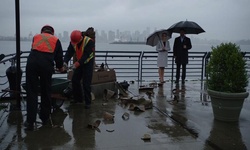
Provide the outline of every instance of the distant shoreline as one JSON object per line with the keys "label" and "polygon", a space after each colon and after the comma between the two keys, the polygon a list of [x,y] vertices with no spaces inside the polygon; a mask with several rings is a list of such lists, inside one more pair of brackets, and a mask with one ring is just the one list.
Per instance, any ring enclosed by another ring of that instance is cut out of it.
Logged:
{"label": "distant shoreline", "polygon": [[112,44],[144,44],[145,46],[146,42],[141,42],[143,41],[138,42],[128,41],[129,42],[116,41],[114,42],[109,43]]}
{"label": "distant shoreline", "polygon": [[[137,41],[126,41],[128,42],[120,41],[108,42],[98,42],[97,40],[97,43],[102,43],[117,44],[127,44],[142,45],[146,45],[146,42],[141,41],[135,42]],[[218,45],[224,42],[220,41],[216,41],[216,40],[214,41],[204,41],[202,42],[192,41],[192,44],[203,44]],[[250,45],[250,40],[241,40],[240,41],[232,42],[235,43],[238,45]],[[0,41],[16,41],[16,39],[14,38],[1,38],[1,35],[0,37]],[[31,39],[25,38],[21,38],[20,41],[23,42],[30,42],[33,40]],[[62,41],[60,42],[70,42],[68,41],[60,40]]]}

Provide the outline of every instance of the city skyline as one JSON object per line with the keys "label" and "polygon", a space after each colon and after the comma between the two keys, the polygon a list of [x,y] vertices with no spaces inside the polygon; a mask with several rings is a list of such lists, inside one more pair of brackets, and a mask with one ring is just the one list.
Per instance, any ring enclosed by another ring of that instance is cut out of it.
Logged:
{"label": "city skyline", "polygon": [[[155,28],[154,27],[153,31],[148,27],[141,31],[138,30],[132,31],[127,30],[123,31],[119,29],[113,30],[107,30],[109,31],[101,30],[96,29],[95,31],[96,33],[96,42],[104,42],[108,43],[116,41],[133,42],[146,42],[146,38],[155,31],[159,29]],[[250,44],[250,39],[241,39],[233,41],[222,40],[216,39],[207,39],[199,38],[199,35],[193,35],[189,34],[188,37],[192,37],[191,38],[194,43],[203,43],[201,44],[210,43],[230,42],[234,42],[246,44]],[[61,33],[55,33],[55,37],[56,35],[61,41],[66,42],[70,40],[70,32],[68,31],[64,31]],[[35,33],[33,34],[31,30],[30,33],[26,35],[28,36],[22,36],[21,34],[21,40],[23,41],[27,41],[32,40],[33,36],[39,33]],[[6,36],[0,35],[0,40],[15,40],[15,35],[10,36],[12,35]],[[180,35],[176,33],[173,33],[172,38],[173,39],[178,36]]]}
{"label": "city skyline", "polygon": [[[145,40],[150,34],[150,30],[148,26],[146,29],[142,31],[142,32],[138,30],[134,31],[128,31],[130,30],[122,31],[118,30],[120,29],[112,30],[107,30],[109,31],[101,30],[95,30],[96,34],[96,38],[101,41],[103,41],[110,42],[116,40],[114,39],[119,39],[123,41],[145,41]],[[70,31],[64,31],[61,33],[55,33],[55,37],[56,35],[59,39],[64,41],[69,40],[70,35]],[[40,34],[32,31],[30,31],[29,34],[22,36],[24,35],[21,35],[21,39],[25,39],[29,40],[32,39],[35,34]],[[3,39],[3,37],[7,38],[11,38],[15,37],[15,33],[14,35],[1,35],[0,33],[0,38]]]}
{"label": "city skyline", "polygon": [[[52,5],[47,5],[52,3],[48,0],[38,1],[26,0],[24,1],[20,1],[20,22],[21,36],[27,36],[31,30],[33,34],[34,34],[40,31],[41,27],[48,24],[54,27],[56,33],[63,33],[63,31],[71,31],[76,29],[85,30],[89,27],[93,26],[100,34],[103,29],[107,33],[109,30],[114,31],[119,28],[122,31],[135,31],[139,30],[142,34],[142,29],[146,27],[161,29],[166,29],[180,21],[193,21],[200,25],[206,32],[198,35],[198,38],[205,39],[216,39],[229,41],[233,41],[242,39],[249,40],[249,34],[247,30],[250,25],[249,17],[250,11],[249,7],[250,1],[248,0],[219,0],[189,0],[188,4],[183,4],[183,1],[160,0],[156,1],[152,0],[137,1],[131,0],[122,1],[116,0],[108,0],[102,1],[98,0],[94,0],[86,2],[81,0],[68,1],[54,0]],[[3,0],[0,6],[0,17],[1,23],[0,33],[5,36],[12,35],[15,33],[15,1]]]}

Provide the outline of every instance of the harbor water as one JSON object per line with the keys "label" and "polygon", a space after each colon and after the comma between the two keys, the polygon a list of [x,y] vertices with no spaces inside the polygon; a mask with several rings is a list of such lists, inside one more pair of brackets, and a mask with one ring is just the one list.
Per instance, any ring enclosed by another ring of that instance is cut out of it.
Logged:
{"label": "harbor water", "polygon": [[[135,51],[154,52],[156,51],[155,48],[147,45],[139,44],[116,44],[102,43],[98,43],[97,41],[96,46],[96,51]],[[0,54],[6,54],[4,55],[11,54],[12,54],[16,52],[16,42],[14,41],[0,41]],[[211,50],[211,46],[213,45],[205,44],[193,44],[193,48],[191,50],[194,52],[206,52]],[[31,48],[31,41],[21,41],[20,46],[21,47],[20,51],[29,51]],[[6,68],[7,69],[10,65],[10,63],[5,63],[7,64],[0,64],[1,65],[0,70],[0,75],[5,75]],[[62,42],[62,44],[63,50],[67,50],[67,48],[69,44],[69,42]],[[3,83],[3,81],[0,81],[0,83]]]}
{"label": "harbor water", "polygon": [[[155,47],[149,46],[150,45],[136,44],[118,44],[102,43],[98,43],[97,41],[96,46],[96,50],[99,51],[141,51],[155,51]],[[16,42],[14,41],[0,41],[0,53],[7,54],[16,52]],[[217,45],[209,44],[194,44],[193,42],[192,48],[191,50],[196,52],[200,51],[204,52],[205,51],[211,51],[211,47]],[[21,47],[20,51],[29,51],[31,47],[31,41],[21,41],[20,45]],[[69,44],[69,42],[61,42],[63,49],[66,50]],[[250,45],[246,46],[242,45],[243,49],[241,50],[246,51],[248,48],[250,52]],[[173,43],[170,42],[171,49],[173,47]]]}
{"label": "harbor water", "polygon": [[[0,111],[0,149],[69,149],[118,150],[125,150],[129,149],[133,150],[142,149],[146,150],[157,149],[174,149],[178,150],[187,149],[221,150],[225,149],[229,150],[240,149],[244,150],[250,148],[249,124],[250,122],[249,112],[250,104],[249,98],[246,99],[238,123],[226,123],[215,120],[213,116],[210,98],[203,87],[204,83],[201,81],[189,81],[185,84],[180,86],[171,82],[164,83],[163,86],[155,86],[150,97],[148,92],[138,90],[140,86],[138,82],[130,83],[128,90],[128,98],[121,101],[116,97],[104,102],[102,98],[93,100],[91,109],[83,109],[83,105],[71,105],[67,99],[61,108],[52,113],[53,128],[42,128],[38,118],[35,131],[24,131],[23,122],[26,118],[25,101],[22,101],[22,111],[10,111],[10,107],[9,103],[2,103]],[[154,47],[143,45],[128,45],[120,44],[96,43],[96,50],[99,51],[155,51]],[[131,110],[130,105],[124,102],[129,101],[138,98],[143,98],[147,102],[152,102],[153,107],[142,112],[135,109]],[[15,53],[15,41],[1,41],[0,49],[3,54]],[[192,51],[210,51],[211,45],[193,45]],[[21,42],[21,51],[29,51],[31,43],[30,42]],[[106,120],[102,115],[107,112],[114,116],[114,121]],[[1,64],[0,72],[4,74],[9,65]],[[95,129],[88,127],[97,121],[101,121],[100,125]],[[142,140],[147,134],[151,140],[147,141]],[[68,43],[62,43],[64,49],[66,50]],[[148,87],[149,81],[141,84]],[[128,118],[124,120],[124,114],[127,114]],[[175,88],[176,93],[172,92]]]}
{"label": "harbor water", "polygon": [[[102,43],[98,43],[97,41],[96,46],[96,51],[111,51],[109,52],[116,51],[120,51],[127,52],[131,51],[142,52],[156,52],[155,47],[152,47],[148,45],[138,44],[116,44]],[[3,54],[7,55],[8,54],[12,54],[16,52],[16,42],[14,41],[0,41],[0,53]],[[189,52],[207,52],[211,51],[211,47],[213,46],[217,46],[218,45],[208,44],[198,44],[192,43],[192,48]],[[20,46],[20,51],[30,51],[31,47],[31,41],[21,41]],[[5,75],[6,70],[10,67],[10,62],[7,63],[1,64],[0,71],[0,76],[1,76]],[[250,45],[240,45],[241,50],[244,51],[249,52],[250,50]],[[67,49],[69,42],[62,42],[62,44],[63,50],[67,50]],[[170,39],[170,46],[172,49],[173,45],[173,39]],[[5,79],[0,79],[0,84],[1,84],[7,81],[1,81]],[[151,71],[155,74],[157,71],[156,67],[155,70]],[[156,79],[158,79],[159,78],[155,78],[155,75],[152,77]],[[192,80],[195,79],[196,78],[192,78]],[[198,78],[196,79],[201,79],[199,78]]]}

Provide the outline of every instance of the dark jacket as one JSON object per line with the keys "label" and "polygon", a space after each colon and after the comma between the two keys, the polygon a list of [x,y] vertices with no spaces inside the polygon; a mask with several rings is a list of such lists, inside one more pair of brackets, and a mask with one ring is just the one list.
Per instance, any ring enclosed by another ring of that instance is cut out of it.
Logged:
{"label": "dark jacket", "polygon": [[[82,56],[80,60],[77,61],[80,63],[80,65],[84,65],[84,62],[88,59],[92,52],[95,52],[95,44],[93,40],[89,40],[88,44],[85,46],[83,55]],[[75,50],[72,44],[69,44],[68,48],[64,57],[64,63],[65,61],[68,65],[69,60],[72,58],[75,53]],[[79,44],[78,42],[78,45],[81,45],[81,42],[83,42],[82,40]]]}
{"label": "dark jacket", "polygon": [[[191,41],[190,38],[189,38],[185,36],[184,40],[182,41],[184,42],[181,42],[181,38],[180,36],[176,38],[175,39],[173,47],[173,51],[175,59],[175,63],[186,64],[188,64],[188,49],[189,51],[192,47]],[[183,47],[183,45],[186,45],[186,48]]]}
{"label": "dark jacket", "polygon": [[56,44],[55,49],[53,53],[39,52],[39,50],[33,49],[32,48],[30,53],[29,60],[29,61],[27,62],[32,63],[35,61],[45,65],[45,66],[54,68],[54,61],[56,65],[56,68],[61,68],[63,65],[63,52],[60,40],[58,39],[56,42]]}

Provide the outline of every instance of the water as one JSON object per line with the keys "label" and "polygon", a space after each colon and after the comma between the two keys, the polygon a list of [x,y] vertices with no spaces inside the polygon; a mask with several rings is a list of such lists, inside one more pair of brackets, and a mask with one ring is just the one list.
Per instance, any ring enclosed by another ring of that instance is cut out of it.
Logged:
{"label": "water", "polygon": [[[96,50],[99,51],[155,51],[155,47],[147,46],[149,45],[133,44],[118,44],[100,43],[96,43]],[[3,54],[15,53],[16,51],[16,42],[14,41],[0,41],[0,53]],[[211,51],[211,47],[214,46],[218,46],[214,44],[194,44],[193,42],[191,51],[196,52],[202,52]],[[21,41],[20,45],[21,49],[19,50],[24,51],[29,51],[31,47],[31,41]],[[250,45],[239,45],[242,51],[245,51],[250,52]],[[68,46],[69,42],[62,42],[62,46],[64,50],[66,50]],[[172,49],[173,46],[173,41],[170,41],[170,45]]]}
{"label": "water", "polygon": [[[150,52],[148,51],[156,52],[155,47],[147,46],[149,45],[135,44],[118,44],[100,43],[96,43],[96,51],[141,51]],[[16,42],[14,41],[0,41],[0,54],[5,54],[5,55],[9,54],[17,52],[16,51]],[[189,51],[196,52],[206,52],[211,51],[211,47],[217,45],[207,44],[194,44],[193,42],[192,47],[193,48]],[[31,47],[31,41],[21,41],[20,46],[20,50],[23,51],[29,51]],[[7,64],[0,64],[1,67],[0,72],[0,76],[5,74],[6,69],[10,66],[10,63],[5,63]],[[250,52],[250,45],[240,45],[241,50]],[[69,42],[62,42],[62,46],[64,50],[66,50],[68,46]],[[173,39],[170,39],[170,43],[171,49],[173,46]],[[0,84],[4,82],[5,81],[0,81]]]}
{"label": "water", "polygon": [[[99,51],[135,51],[155,51],[155,47],[153,47],[146,45],[142,45],[136,44],[132,45],[124,44],[118,44],[100,43],[96,43],[96,50]],[[1,53],[5,54],[14,53],[16,52],[16,45],[15,41],[0,41],[0,49]],[[24,51],[29,51],[31,48],[31,41],[21,41],[20,45],[21,49],[19,50]],[[69,42],[62,42],[63,51],[64,50],[66,50],[68,46]]]}
{"label": "water", "polygon": [[[99,51],[155,51],[155,47],[147,46],[149,45],[133,44],[118,44],[100,43],[96,43],[96,50]],[[0,53],[6,54],[15,53],[16,51],[16,42],[14,41],[0,41]],[[209,44],[195,44],[193,43],[191,51],[196,52],[202,52],[211,51],[211,47],[217,45]],[[24,51],[29,51],[31,47],[31,41],[21,41],[20,45],[21,49],[19,50]],[[250,51],[250,45],[240,45],[242,51]],[[64,50],[66,50],[68,46],[69,42],[62,42],[62,46]],[[173,41],[170,41],[171,49],[173,46]]]}

